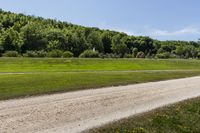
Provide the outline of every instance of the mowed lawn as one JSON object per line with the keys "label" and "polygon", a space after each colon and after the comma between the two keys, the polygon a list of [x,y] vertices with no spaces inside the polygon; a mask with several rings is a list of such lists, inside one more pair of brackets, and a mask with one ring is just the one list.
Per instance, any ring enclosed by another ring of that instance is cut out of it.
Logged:
{"label": "mowed lawn", "polygon": [[[0,58],[0,100],[14,98],[36,95],[53,93],[60,92],[76,91],[77,90],[90,89],[102,87],[132,84],[139,83],[164,80],[177,78],[181,78],[200,75],[200,60],[168,60],[128,59],[52,59],[46,58],[42,59],[32,58]],[[150,71],[152,70],[159,70],[157,71]]]}
{"label": "mowed lawn", "polygon": [[122,70],[126,71],[127,70],[200,70],[200,60],[180,60],[176,59],[168,60],[143,59],[66,59],[60,58],[56,59],[50,58],[41,58],[43,59],[35,58],[0,58],[0,72],[58,72],[79,71],[91,71],[93,70],[98,71],[105,70],[109,71],[114,70],[118,71]]}

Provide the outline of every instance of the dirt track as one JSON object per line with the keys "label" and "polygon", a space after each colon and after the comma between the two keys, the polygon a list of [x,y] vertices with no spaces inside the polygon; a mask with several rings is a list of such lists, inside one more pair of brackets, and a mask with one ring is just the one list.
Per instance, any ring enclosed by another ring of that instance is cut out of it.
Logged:
{"label": "dirt track", "polygon": [[189,78],[165,81],[160,82],[148,83],[141,84],[117,87],[112,87],[93,90],[80,91],[76,92],[59,94],[35,97],[23,99],[12,100],[4,101],[0,101],[0,132],[15,132],[19,133],[36,132],[43,132],[47,133],[54,132],[63,133],[61,132],[67,133],[80,132],[84,130],[126,117],[151,110],[165,105],[173,103],[190,98],[200,96],[200,77],[192,77],[194,78]]}

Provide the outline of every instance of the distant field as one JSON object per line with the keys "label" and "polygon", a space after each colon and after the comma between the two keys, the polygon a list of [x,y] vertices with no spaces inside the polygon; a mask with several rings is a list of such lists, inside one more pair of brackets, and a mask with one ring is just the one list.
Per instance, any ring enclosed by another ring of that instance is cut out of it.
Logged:
{"label": "distant field", "polygon": [[110,86],[122,85],[140,83],[144,82],[165,80],[170,79],[187,77],[200,75],[200,61],[196,60],[169,60],[127,59],[52,59],[46,58],[42,59],[30,58],[0,58],[0,100],[5,99],[21,97],[33,95],[52,93],[59,92],[63,92],[94,88]]}
{"label": "distant field", "polygon": [[90,130],[91,131],[87,131],[87,133],[199,133],[200,131],[200,98],[194,98],[196,99],[189,100],[176,104],[166,107],[162,108],[143,114],[125,119],[115,122],[111,123],[99,128]]}
{"label": "distant field", "polygon": [[118,71],[123,70],[176,70],[200,70],[200,60],[179,60],[175,59],[171,60],[139,59],[56,59],[46,58],[42,59],[32,58],[0,58],[0,72],[59,72],[78,71],[107,70],[107,71],[114,70]]}

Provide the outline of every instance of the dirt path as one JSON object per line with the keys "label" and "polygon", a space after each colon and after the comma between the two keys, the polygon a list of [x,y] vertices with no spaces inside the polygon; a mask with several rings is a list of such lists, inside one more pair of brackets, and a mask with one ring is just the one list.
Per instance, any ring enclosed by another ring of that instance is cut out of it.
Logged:
{"label": "dirt path", "polygon": [[21,99],[16,100],[0,101],[0,132],[11,132],[22,133],[33,132],[52,133],[50,132],[67,133],[80,132],[87,129],[104,124],[109,122],[140,113],[144,112],[169,104],[173,103],[190,98],[200,96],[200,77],[193,77],[191,78],[179,79],[175,80],[147,83],[135,85],[116,87],[105,88],[94,90],[90,90],[44,96]]}

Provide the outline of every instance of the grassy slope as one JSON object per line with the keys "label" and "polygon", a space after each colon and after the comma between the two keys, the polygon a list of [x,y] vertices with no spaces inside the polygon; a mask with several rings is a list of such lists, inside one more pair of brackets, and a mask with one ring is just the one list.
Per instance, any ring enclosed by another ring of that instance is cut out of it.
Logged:
{"label": "grassy slope", "polygon": [[[109,86],[130,84],[162,80],[200,75],[200,61],[194,60],[145,60],[123,59],[104,59],[106,60],[98,59],[49,59],[47,58],[43,59],[21,58],[0,58],[0,99],[6,99],[19,97],[23,96],[41,94],[66,91],[73,91],[83,89],[95,88]],[[141,71],[135,72],[129,70],[181,70],[185,69],[184,71],[156,71],[148,72]],[[32,72],[25,74],[1,74],[1,72]],[[189,71],[185,71],[186,70],[191,70]],[[109,71],[114,70],[116,71]]]}
{"label": "grassy slope", "polygon": [[196,98],[191,100],[186,101],[166,107],[155,110],[138,116],[125,119],[106,125],[103,127],[95,129],[86,132],[93,133],[199,133],[200,131],[200,98]]}

